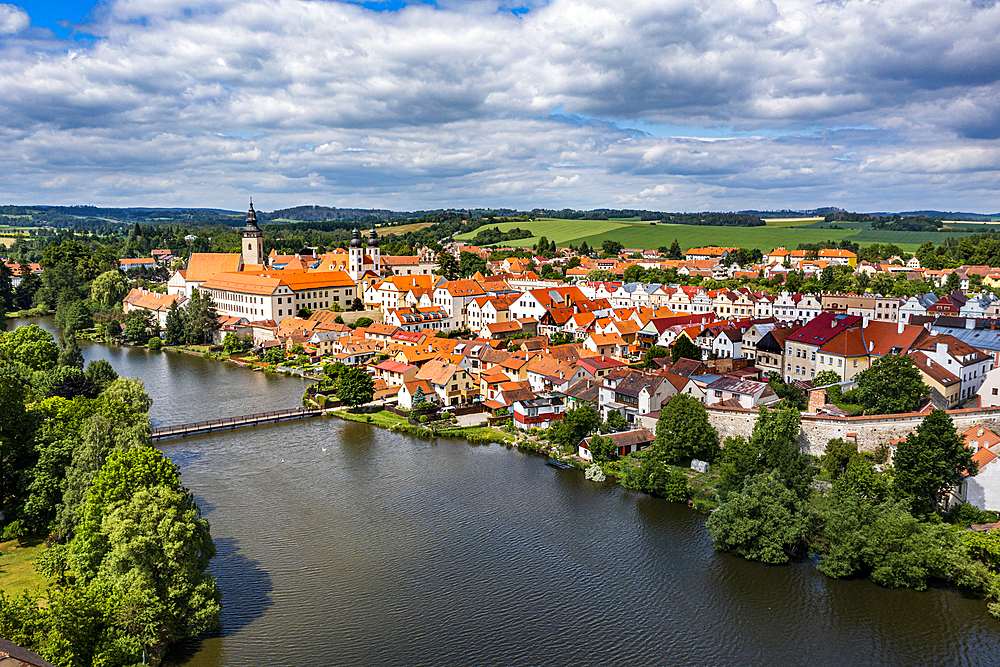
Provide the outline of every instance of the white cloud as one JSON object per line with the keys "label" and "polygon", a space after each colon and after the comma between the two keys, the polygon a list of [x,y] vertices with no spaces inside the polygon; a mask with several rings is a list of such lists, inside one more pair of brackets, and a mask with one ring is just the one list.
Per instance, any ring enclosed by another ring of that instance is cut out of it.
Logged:
{"label": "white cloud", "polygon": [[29,27],[30,23],[30,17],[22,8],[9,4],[0,4],[0,35],[10,35],[19,33]]}
{"label": "white cloud", "polygon": [[[1000,6],[961,0],[815,3],[811,0],[633,0],[552,0],[519,17],[483,2],[411,6],[397,12],[373,12],[352,4],[315,0],[258,0],[200,3],[195,11],[186,0],[111,0],[86,27],[100,39],[68,43],[26,30],[29,17],[13,5],[0,5],[0,58],[0,114],[6,119],[0,130],[0,198],[9,201],[130,203],[220,206],[250,190],[269,193],[268,208],[299,203],[304,195],[342,204],[403,208],[475,205],[589,207],[631,201],[676,209],[774,207],[836,204],[858,209],[943,207],[995,212],[1000,128]],[[696,134],[699,127],[721,126],[754,133],[716,142],[680,137],[648,138],[596,118],[675,125],[679,134]]]}

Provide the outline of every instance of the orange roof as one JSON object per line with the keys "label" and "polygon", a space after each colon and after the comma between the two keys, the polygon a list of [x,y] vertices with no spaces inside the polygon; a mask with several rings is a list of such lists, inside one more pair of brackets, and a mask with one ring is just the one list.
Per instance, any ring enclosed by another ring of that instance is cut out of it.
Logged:
{"label": "orange roof", "polygon": [[981,469],[998,457],[988,449],[984,448],[979,450],[972,456],[972,460],[976,462]]}
{"label": "orange roof", "polygon": [[259,275],[281,279],[281,283],[294,291],[329,288],[348,287],[356,284],[346,272],[337,271],[314,272],[302,270],[286,270],[277,271],[266,271]]}
{"label": "orange roof", "polygon": [[224,272],[215,274],[204,282],[203,287],[207,289],[214,289],[245,294],[271,295],[275,293],[281,283],[280,279],[239,272]]}
{"label": "orange roof", "polygon": [[858,357],[867,356],[867,351],[865,345],[864,337],[861,329],[849,329],[842,332],[829,341],[819,349],[819,352],[846,357]]}
{"label": "orange roof", "polygon": [[233,253],[192,253],[189,259],[185,278],[189,282],[204,282],[216,275],[222,273],[239,271],[242,263],[242,255]]}

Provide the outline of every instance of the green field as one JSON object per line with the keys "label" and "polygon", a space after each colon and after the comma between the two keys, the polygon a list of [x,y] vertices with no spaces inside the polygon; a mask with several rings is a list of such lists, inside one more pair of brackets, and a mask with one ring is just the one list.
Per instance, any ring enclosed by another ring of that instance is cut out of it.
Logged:
{"label": "green field", "polygon": [[[941,232],[906,232],[871,230],[869,223],[825,223],[821,221],[773,221],[762,227],[728,227],[661,224],[651,225],[647,222],[634,221],[572,220],[542,218],[531,222],[511,222],[494,225],[504,232],[518,227],[532,231],[533,237],[499,244],[518,247],[531,247],[543,236],[561,246],[571,245],[578,246],[585,242],[591,247],[600,247],[604,240],[611,239],[622,243],[625,248],[644,248],[651,249],[670,245],[676,238],[683,249],[712,245],[757,248],[765,252],[783,246],[792,249],[803,243],[817,243],[822,241],[847,239],[865,246],[875,243],[894,243],[907,252],[912,252],[928,240],[939,246],[948,236],[962,237],[969,234],[1000,230],[1000,225],[974,225],[973,231],[964,231],[948,226]],[[459,240],[470,241],[477,232],[473,232],[455,236]],[[843,229],[830,229],[829,224],[837,225]]]}
{"label": "green field", "polygon": [[34,560],[46,547],[40,539],[30,540],[27,545],[21,546],[15,541],[0,542],[0,587],[6,595],[11,596],[17,595],[24,591],[42,588],[46,583],[43,577],[34,571]]}

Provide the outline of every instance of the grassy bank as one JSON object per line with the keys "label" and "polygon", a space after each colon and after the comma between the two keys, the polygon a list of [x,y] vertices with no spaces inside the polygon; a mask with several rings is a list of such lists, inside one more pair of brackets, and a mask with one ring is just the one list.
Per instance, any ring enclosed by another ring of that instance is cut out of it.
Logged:
{"label": "grassy bank", "polygon": [[432,429],[421,426],[410,424],[406,418],[384,410],[373,413],[355,413],[344,410],[334,410],[327,413],[345,420],[359,422],[368,423],[397,432],[426,437],[446,437],[465,438],[471,442],[489,442],[510,443],[516,440],[514,436],[499,430],[484,426],[459,427]]}
{"label": "grassy bank", "polygon": [[43,588],[46,584],[45,579],[34,570],[34,561],[45,548],[43,540],[39,538],[31,538],[22,547],[17,540],[0,542],[0,589],[8,596],[18,595],[24,591]]}

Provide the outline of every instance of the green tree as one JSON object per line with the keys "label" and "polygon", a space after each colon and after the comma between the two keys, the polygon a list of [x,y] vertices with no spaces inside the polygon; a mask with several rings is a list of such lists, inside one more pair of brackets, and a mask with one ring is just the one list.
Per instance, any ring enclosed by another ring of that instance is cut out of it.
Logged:
{"label": "green tree", "polygon": [[795,492],[785,486],[777,473],[755,475],[749,478],[742,490],[731,493],[706,522],[706,527],[716,549],[722,551],[733,551],[749,559],[774,564],[785,563],[804,544],[810,528],[800,498]]}
{"label": "green tree", "polygon": [[683,259],[683,254],[678,239],[675,239],[671,245],[667,256],[670,259]]}
{"label": "green tree", "polygon": [[670,358],[670,351],[662,347],[656,345],[652,345],[643,356],[643,365],[648,368],[652,366],[655,359],[662,358]]}
{"label": "green tree", "polygon": [[972,458],[973,452],[966,448],[955,428],[951,416],[940,410],[934,410],[899,444],[893,457],[894,474],[893,489],[900,498],[912,499],[914,511],[928,513],[938,510],[947,492],[962,483],[966,475],[976,475],[979,466]]}
{"label": "green tree", "polygon": [[848,465],[853,457],[857,455],[858,451],[856,443],[851,442],[847,442],[839,438],[835,438],[828,441],[823,455],[821,459],[823,467],[830,473],[831,478],[835,480],[846,471]]}
{"label": "green tree", "polygon": [[152,326],[152,315],[149,311],[143,310],[135,310],[130,312],[126,321],[123,331],[123,337],[129,341],[141,345],[146,343],[150,336],[150,330]]}
{"label": "green tree", "polygon": [[186,324],[184,311],[180,309],[176,299],[171,304],[166,318],[165,335],[165,343],[168,345],[182,345],[185,341]]}
{"label": "green tree", "polygon": [[671,348],[671,358],[674,363],[680,358],[696,360],[698,361],[702,360],[702,350],[692,341],[686,336],[678,336]]}
{"label": "green tree", "polygon": [[36,325],[20,326],[12,332],[0,334],[0,359],[9,362],[21,362],[33,370],[47,370],[53,367],[57,362],[59,351],[51,335]]}
{"label": "green tree", "polygon": [[0,262],[0,317],[5,318],[7,311],[12,309],[14,304],[14,290],[12,286],[12,282],[13,274],[10,267],[4,262]]}
{"label": "green tree", "polygon": [[437,261],[438,265],[437,274],[442,276],[447,280],[454,280],[458,278],[460,274],[460,270],[459,265],[455,258],[448,252],[442,251],[437,254]]}
{"label": "green tree", "polygon": [[619,242],[609,239],[607,239],[602,242],[602,255],[606,257],[615,257],[619,255],[623,249],[623,245]]}
{"label": "green tree", "polygon": [[918,407],[921,399],[929,394],[930,389],[923,381],[919,371],[911,358],[901,355],[888,355],[874,361],[870,367],[857,375],[856,401],[870,414],[895,414],[915,411]]}
{"label": "green tree", "polygon": [[631,283],[641,282],[645,274],[645,269],[637,264],[629,266],[625,269],[623,277],[624,282]]}
{"label": "green tree", "polygon": [[78,368],[82,370],[84,363],[83,355],[78,346],[74,329],[70,328],[63,331],[61,336],[63,343],[59,350],[57,361],[57,366]]}
{"label": "green tree", "polygon": [[356,320],[355,324],[357,328],[366,328],[370,326],[374,323],[374,319],[367,317],[361,317]]}
{"label": "green tree", "polygon": [[242,343],[238,335],[232,332],[227,332],[223,339],[223,349],[225,354],[232,355],[242,351]]}
{"label": "green tree", "polygon": [[705,406],[696,398],[683,394],[676,394],[661,408],[655,431],[655,439],[650,451],[665,462],[674,464],[694,458],[713,462],[719,448],[718,432],[709,424]]}
{"label": "green tree", "polygon": [[607,418],[604,423],[602,431],[606,433],[620,432],[626,430],[628,426],[626,419],[618,410],[609,410]]}
{"label": "green tree", "polygon": [[219,317],[214,301],[207,291],[194,289],[186,307],[186,338],[189,343],[198,344],[210,343],[214,333],[221,328]]}
{"label": "green tree", "polygon": [[351,408],[370,402],[374,395],[374,383],[370,375],[360,368],[350,367],[338,376],[337,385],[337,396],[341,402]]}
{"label": "green tree", "polygon": [[459,260],[458,274],[464,278],[470,277],[477,273],[486,273],[486,261],[476,254],[468,251],[460,251]]}
{"label": "green tree", "polygon": [[221,595],[214,578],[206,569],[216,552],[207,521],[203,519],[190,494],[171,485],[157,485],[139,489],[130,499],[111,510],[104,519],[101,531],[107,542],[107,551],[99,567],[98,580],[108,582],[116,591],[129,596],[139,595],[151,605],[161,642],[152,647],[154,655],[160,655],[166,643],[193,637],[217,625],[221,610]]}
{"label": "green tree", "polygon": [[102,310],[121,310],[123,301],[129,290],[129,281],[120,270],[105,271],[95,278],[91,286],[91,299]]}
{"label": "green tree", "polygon": [[761,406],[749,441],[739,436],[726,438],[719,467],[720,480],[717,490],[719,497],[724,500],[732,493],[741,490],[748,479],[754,475],[773,472],[779,475],[784,485],[802,498],[807,495],[812,475],[806,459],[801,453],[797,444],[801,416],[793,406],[780,405],[772,411],[765,406]]}
{"label": "green tree", "polygon": [[28,386],[23,377],[9,368],[0,368],[0,504],[13,511],[14,516],[27,494],[32,469],[35,461],[34,436],[36,425],[36,416],[28,412],[26,405]]}
{"label": "green tree", "polygon": [[87,378],[91,380],[96,385],[103,389],[119,378],[118,374],[107,360],[101,359],[90,361],[87,365],[85,373]]}
{"label": "green tree", "polygon": [[14,291],[14,307],[21,310],[27,309],[31,308],[37,293],[42,286],[41,278],[36,274],[31,271],[27,263],[23,262],[19,266],[19,271],[22,278],[21,282]]}
{"label": "green tree", "polygon": [[826,513],[822,534],[824,547],[818,568],[826,575],[839,578],[867,573],[875,583],[888,587],[908,587],[923,591],[931,580],[936,579],[974,590],[982,590],[988,585],[989,575],[984,565],[971,560],[961,534],[948,525],[922,522],[909,513],[905,502],[890,500],[880,503],[869,503],[855,496],[836,496]]}
{"label": "green tree", "polygon": [[600,416],[597,410],[589,405],[584,405],[577,408],[566,411],[561,419],[554,424],[549,430],[549,438],[567,450],[577,447],[581,441],[600,427]]}
{"label": "green tree", "polygon": [[814,387],[823,387],[834,384],[838,384],[842,381],[839,374],[832,370],[828,370],[818,373],[812,381]]}
{"label": "green tree", "polygon": [[178,468],[163,453],[151,446],[110,452],[88,491],[86,500],[80,508],[76,536],[70,544],[70,559],[74,572],[84,584],[97,576],[99,568],[109,548],[107,536],[102,530],[105,517],[137,495],[141,490],[162,486],[181,493]]}
{"label": "green tree", "polygon": [[603,269],[593,269],[587,273],[586,278],[587,280],[592,281],[605,282],[614,280],[614,276],[610,271]]}
{"label": "green tree", "polygon": [[589,448],[592,456],[595,461],[602,462],[610,461],[617,457],[616,452],[616,447],[614,441],[610,438],[603,437],[599,434],[594,434],[589,441]]}

